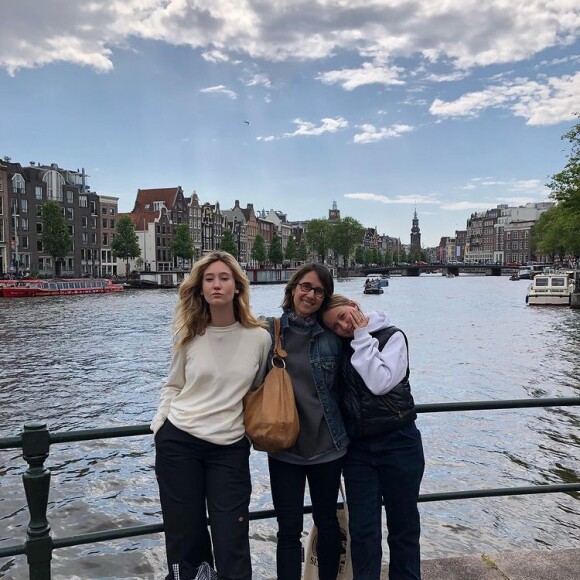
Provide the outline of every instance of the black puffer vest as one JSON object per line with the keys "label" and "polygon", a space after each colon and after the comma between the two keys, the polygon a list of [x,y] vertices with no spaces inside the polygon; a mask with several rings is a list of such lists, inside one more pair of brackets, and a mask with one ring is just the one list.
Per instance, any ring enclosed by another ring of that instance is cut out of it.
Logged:
{"label": "black puffer vest", "polygon": [[[347,431],[351,439],[358,439],[391,432],[415,420],[417,415],[409,381],[409,364],[404,379],[385,395],[375,395],[368,389],[363,380],[350,362],[353,351],[349,346],[346,350],[347,355],[343,359],[342,370],[343,394],[341,409]],[[370,334],[379,341],[380,351],[395,332],[401,331],[393,325]],[[404,338],[408,348],[407,336],[403,333]]]}

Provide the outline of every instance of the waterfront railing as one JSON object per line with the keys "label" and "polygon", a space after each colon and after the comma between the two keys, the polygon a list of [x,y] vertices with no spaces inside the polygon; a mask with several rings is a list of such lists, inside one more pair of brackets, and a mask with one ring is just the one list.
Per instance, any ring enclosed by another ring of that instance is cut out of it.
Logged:
{"label": "waterfront railing", "polygon": [[[149,426],[144,424],[130,426],[51,433],[44,423],[25,424],[21,435],[0,439],[0,450],[13,449],[22,449],[22,455],[28,467],[23,475],[23,484],[30,517],[25,541],[21,544],[0,548],[0,558],[26,555],[30,580],[49,580],[51,576],[52,550],[68,547],[159,533],[163,532],[163,524],[140,525],[58,538],[52,538],[47,512],[50,483],[50,470],[44,465],[50,454],[51,445],[56,444],[146,435],[152,435]],[[548,398],[423,404],[417,405],[417,413],[430,413],[499,410],[547,407],[580,406],[580,397]],[[428,502],[503,496],[580,492],[580,481],[564,484],[539,484],[528,486],[488,489],[473,489],[436,493],[420,494],[419,502]],[[261,520],[275,517],[274,509],[252,511],[249,520]],[[304,513],[312,513],[312,506],[304,506]]]}

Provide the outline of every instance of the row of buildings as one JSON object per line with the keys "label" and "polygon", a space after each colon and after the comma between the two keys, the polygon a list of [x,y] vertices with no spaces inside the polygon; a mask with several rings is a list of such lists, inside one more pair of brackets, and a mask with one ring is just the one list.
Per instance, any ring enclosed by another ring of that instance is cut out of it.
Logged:
{"label": "row of buildings", "polygon": [[[61,265],[61,274],[65,276],[112,276],[125,271],[124,264],[118,263],[112,253],[111,247],[118,218],[118,198],[98,194],[91,189],[84,169],[70,170],[61,168],[55,162],[48,165],[32,162],[26,166],[5,158],[0,163],[0,275],[30,273],[47,276],[54,273],[52,258],[44,251],[42,234],[42,204],[51,199],[60,203],[73,243],[70,251]],[[142,255],[129,263],[132,270],[167,272],[190,264],[181,264],[170,250],[175,228],[179,224],[187,224],[194,245],[194,260],[220,246],[224,231],[228,228],[232,232],[238,259],[246,267],[259,267],[252,258],[252,250],[256,236],[260,234],[268,247],[276,233],[285,249],[291,235],[299,245],[308,226],[308,221],[289,221],[286,214],[280,211],[255,210],[251,202],[242,207],[237,199],[233,208],[222,208],[219,203],[202,202],[195,191],[188,197],[180,186],[138,190],[133,209],[128,215],[134,224]],[[421,245],[421,234],[416,210],[413,216],[409,244],[402,244],[400,239],[379,233],[376,228],[366,228],[363,247],[387,253],[395,260],[409,252],[416,256],[422,251],[429,260],[477,262],[492,261],[502,263],[527,261],[531,258],[530,247],[531,229],[541,213],[554,204],[546,202],[515,208],[501,206],[483,213],[473,214],[467,221],[466,230],[456,231],[455,236],[442,238],[439,247],[424,249]],[[330,222],[341,220],[340,211],[334,201],[327,214]],[[336,266],[344,265],[330,251],[327,259]],[[313,253],[311,259],[319,259]]]}
{"label": "row of buildings", "polygon": [[[118,211],[118,198],[98,194],[90,189],[85,171],[64,169],[53,163],[46,165],[32,161],[26,166],[6,158],[0,162],[0,275],[16,275],[27,273],[43,276],[54,274],[53,258],[45,252],[42,235],[42,204],[49,200],[60,202],[72,241],[72,248],[61,264],[61,276],[112,276],[125,271],[124,265],[116,260],[111,249],[117,221],[121,215]],[[279,235],[284,250],[291,235],[299,246],[309,221],[289,221],[282,211],[255,210],[251,202],[242,207],[237,199],[233,208],[223,209],[219,203],[201,202],[196,192],[187,197],[182,188],[176,187],[138,190],[133,210],[127,214],[133,222],[142,254],[129,263],[132,270],[167,272],[183,266],[170,250],[175,228],[179,224],[187,224],[193,241],[194,259],[220,247],[223,233],[227,228],[232,232],[239,261],[248,268],[260,266],[251,258],[255,238],[260,234],[268,247],[275,234]],[[376,228],[368,228],[365,234],[364,246],[396,255],[404,251],[400,239],[378,234]],[[340,212],[335,201],[328,213],[329,222],[340,220]],[[335,259],[330,252],[329,260]]]}
{"label": "row of buildings", "polygon": [[458,261],[473,264],[491,262],[500,264],[525,263],[533,259],[540,261],[549,261],[549,256],[533,255],[531,241],[533,228],[541,214],[554,206],[554,202],[529,203],[524,206],[512,207],[501,205],[483,212],[473,213],[467,221],[466,230],[456,230],[454,236],[442,237],[437,252],[437,259],[442,262]]}

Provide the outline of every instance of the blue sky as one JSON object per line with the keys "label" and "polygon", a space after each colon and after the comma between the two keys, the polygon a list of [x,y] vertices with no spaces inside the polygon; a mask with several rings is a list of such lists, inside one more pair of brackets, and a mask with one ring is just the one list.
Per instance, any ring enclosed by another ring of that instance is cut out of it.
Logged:
{"label": "blue sky", "polygon": [[319,0],[90,0],[45,0],[41,11],[34,0],[1,0],[2,30],[0,37],[0,154],[21,162],[57,163],[67,169],[85,168],[94,192],[119,197],[119,211],[131,211],[138,188],[182,186],[187,196],[195,190],[203,203],[219,201],[223,209],[231,207],[237,199],[258,209],[285,210],[290,220],[326,217],[334,200],[343,214],[408,243],[413,212],[417,208],[424,246],[435,245],[441,237],[464,227],[469,214],[505,203],[516,205],[547,199],[546,181],[566,163],[566,149],[561,137],[576,121],[575,112],[580,111],[580,6],[576,0]]}

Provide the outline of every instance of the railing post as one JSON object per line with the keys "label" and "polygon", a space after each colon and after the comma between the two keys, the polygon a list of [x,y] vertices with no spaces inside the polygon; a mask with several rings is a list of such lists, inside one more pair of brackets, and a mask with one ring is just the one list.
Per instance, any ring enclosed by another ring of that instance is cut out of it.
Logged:
{"label": "railing post", "polygon": [[29,568],[29,580],[50,580],[51,576],[52,541],[49,524],[47,518],[47,510],[50,481],[50,471],[43,465],[49,454],[50,442],[50,436],[45,424],[41,423],[26,424],[22,433],[22,444],[23,456],[29,467],[23,475],[23,482],[30,516],[25,547]]}

